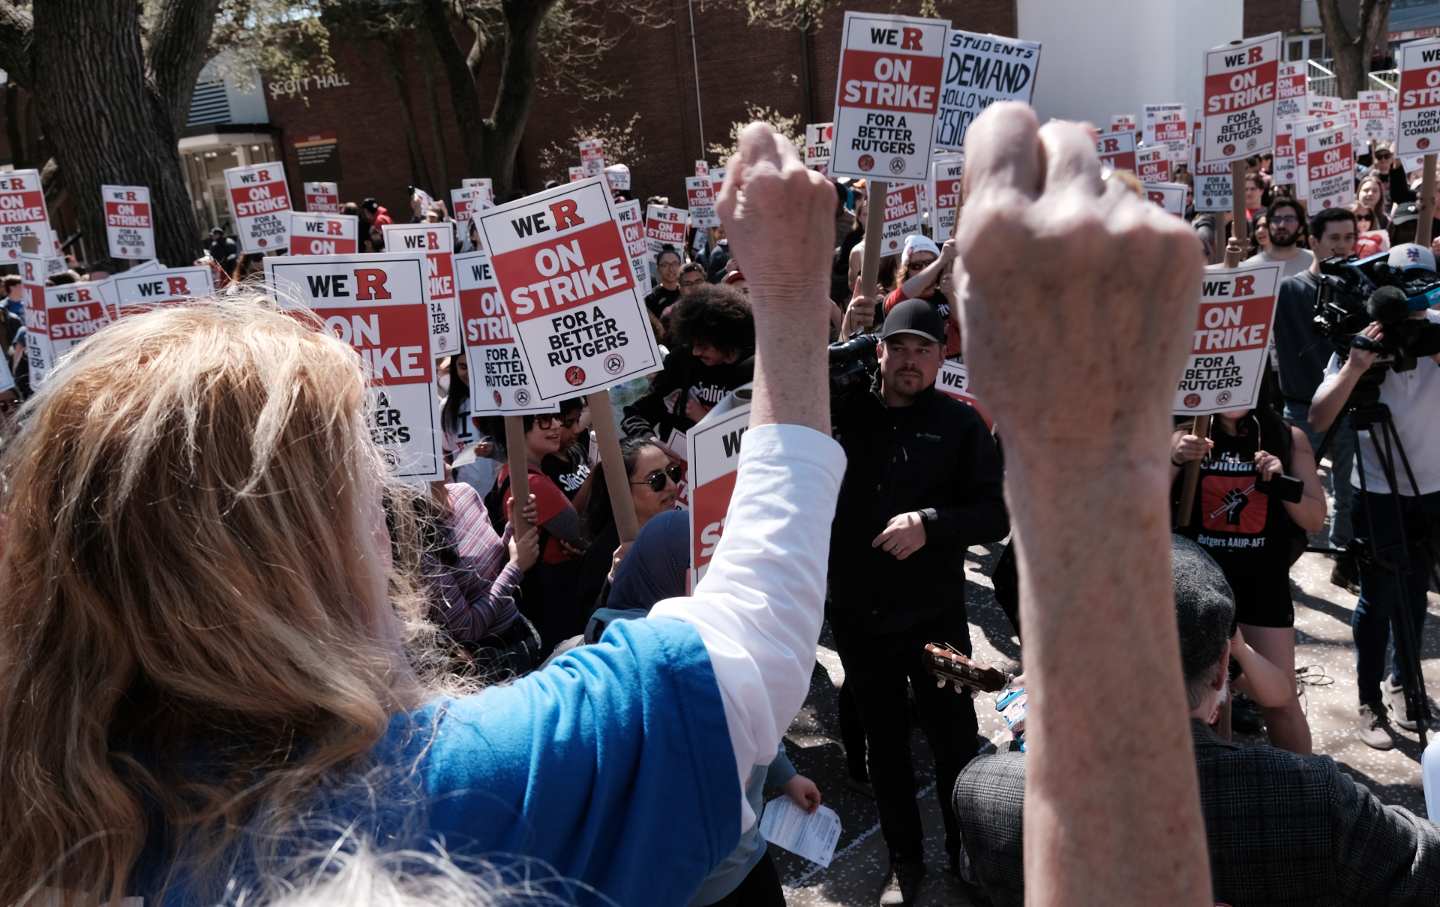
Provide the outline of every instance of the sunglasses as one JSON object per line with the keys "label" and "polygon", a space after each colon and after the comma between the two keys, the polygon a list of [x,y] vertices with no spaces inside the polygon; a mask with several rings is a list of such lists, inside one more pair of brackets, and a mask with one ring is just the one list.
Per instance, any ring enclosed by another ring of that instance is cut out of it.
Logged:
{"label": "sunglasses", "polygon": [[1373,156],[1377,160],[1388,160],[1392,158],[1394,154],[1387,152],[1378,152]]}
{"label": "sunglasses", "polygon": [[922,270],[929,266],[932,262],[916,262],[912,261],[907,263],[906,268],[908,272],[917,272]]}
{"label": "sunglasses", "polygon": [[662,469],[658,469],[647,475],[643,481],[629,483],[633,485],[647,485],[655,493],[662,492],[669,482],[673,482],[678,485],[684,474],[683,467],[675,463],[671,463]]}

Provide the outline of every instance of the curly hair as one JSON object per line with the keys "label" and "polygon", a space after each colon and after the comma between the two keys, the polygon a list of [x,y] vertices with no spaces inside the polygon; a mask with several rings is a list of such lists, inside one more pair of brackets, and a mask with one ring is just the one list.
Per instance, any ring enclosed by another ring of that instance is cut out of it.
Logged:
{"label": "curly hair", "polygon": [[753,349],[755,341],[754,321],[749,302],[743,294],[731,287],[706,285],[698,288],[690,297],[681,299],[675,306],[671,319],[671,336],[679,346],[690,347],[699,342],[711,345],[721,350],[744,352]]}

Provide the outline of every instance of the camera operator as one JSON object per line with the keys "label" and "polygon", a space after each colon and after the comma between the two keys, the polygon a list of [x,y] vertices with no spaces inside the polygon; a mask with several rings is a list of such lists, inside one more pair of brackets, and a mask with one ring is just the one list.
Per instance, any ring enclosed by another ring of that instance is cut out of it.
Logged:
{"label": "camera operator", "polygon": [[[1311,401],[1323,377],[1333,346],[1315,331],[1314,319],[1321,274],[1320,263],[1326,259],[1353,255],[1358,228],[1354,214],[1347,209],[1333,208],[1317,212],[1309,223],[1314,256],[1307,270],[1281,281],[1273,330],[1285,419],[1304,430],[1317,459],[1328,456],[1332,465],[1330,473],[1334,502],[1329,535],[1330,547],[1346,553],[1337,554],[1330,582],[1345,588],[1353,588],[1359,576],[1354,556],[1346,551],[1354,536],[1351,510],[1354,493],[1349,481],[1354,453],[1352,433],[1343,425],[1333,435],[1326,450],[1320,450],[1325,431],[1312,424]],[[1299,210],[1279,200],[1270,207],[1272,219]]]}
{"label": "camera operator", "polygon": [[[976,411],[939,393],[933,386],[942,361],[945,324],[928,299],[900,301],[887,315],[878,348],[878,372],[868,391],[850,393],[835,402],[835,434],[849,461],[838,499],[829,560],[830,618],[848,689],[853,691],[867,740],[870,774],[891,863],[880,904],[912,903],[924,873],[923,838],[911,756],[906,684],[913,686],[916,715],[934,753],[937,789],[949,792],[960,769],[975,754],[977,723],[971,700],[936,688],[924,665],[924,645],[944,641],[967,653],[971,652],[964,599],[965,551],[971,545],[999,540],[1008,532],[999,451]],[[960,847],[955,817],[947,796],[941,798],[947,848],[953,864]]]}
{"label": "camera operator", "polygon": [[[1425,295],[1410,297],[1408,317],[1384,326],[1379,320],[1366,327],[1344,359],[1334,353],[1310,409],[1312,423],[1318,431],[1327,428],[1345,409],[1358,385],[1377,378],[1371,370],[1379,364],[1378,402],[1388,408],[1395,432],[1414,473],[1414,488],[1396,451],[1393,473],[1398,487],[1391,487],[1377,450],[1373,429],[1364,429],[1353,483],[1359,488],[1363,473],[1365,493],[1356,497],[1356,530],[1367,534],[1380,563],[1361,563],[1359,600],[1351,625],[1356,646],[1361,725],[1357,733],[1362,741],[1379,750],[1393,747],[1381,685],[1392,614],[1411,623],[1414,641],[1421,639],[1431,558],[1424,535],[1440,523],[1440,392],[1440,346],[1435,342],[1440,330],[1440,312],[1427,309]],[[1435,259],[1430,250],[1412,243],[1393,248],[1388,260],[1391,271],[1435,271]],[[1424,690],[1410,689],[1411,673],[1395,663],[1389,686],[1392,693],[1403,689],[1407,705],[1405,718],[1396,721],[1403,728],[1414,730]],[[1398,369],[1394,354],[1409,354],[1417,358],[1412,368]],[[1408,537],[1408,548],[1398,551],[1402,530]],[[1418,332],[1408,321],[1428,321]],[[1378,355],[1376,345],[1387,346],[1385,357]]]}

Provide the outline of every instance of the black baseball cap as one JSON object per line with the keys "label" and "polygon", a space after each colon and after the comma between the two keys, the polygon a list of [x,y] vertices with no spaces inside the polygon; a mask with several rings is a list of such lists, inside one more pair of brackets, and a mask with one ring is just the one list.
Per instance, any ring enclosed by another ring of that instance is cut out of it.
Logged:
{"label": "black baseball cap", "polygon": [[1391,219],[1391,223],[1397,225],[1401,225],[1413,222],[1419,220],[1419,212],[1420,206],[1416,203],[1410,202],[1398,205],[1395,213]]}
{"label": "black baseball cap", "polygon": [[903,334],[912,334],[924,337],[936,343],[942,343],[945,329],[943,320],[935,308],[926,299],[912,298],[899,303],[886,314],[883,325],[881,339],[887,340],[894,335]]}

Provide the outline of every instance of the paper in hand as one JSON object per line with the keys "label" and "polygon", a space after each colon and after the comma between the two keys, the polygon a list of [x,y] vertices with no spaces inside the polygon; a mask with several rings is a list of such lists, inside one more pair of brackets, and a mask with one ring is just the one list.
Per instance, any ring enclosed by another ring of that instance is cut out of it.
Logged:
{"label": "paper in hand", "polygon": [[760,822],[760,834],[768,841],[825,867],[830,865],[841,831],[841,822],[834,810],[822,805],[812,813],[807,813],[787,797],[781,796],[767,803]]}

